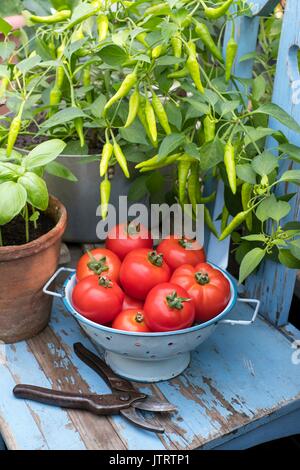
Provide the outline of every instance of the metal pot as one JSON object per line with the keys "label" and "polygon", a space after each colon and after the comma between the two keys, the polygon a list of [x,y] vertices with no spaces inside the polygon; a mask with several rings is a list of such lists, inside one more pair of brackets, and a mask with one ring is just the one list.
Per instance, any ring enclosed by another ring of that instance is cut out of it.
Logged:
{"label": "metal pot", "polygon": [[[96,210],[100,203],[99,188],[100,181],[99,170],[99,160],[86,163],[83,163],[83,157],[62,155],[57,160],[67,167],[76,175],[78,182],[75,183],[47,174],[46,179],[49,190],[52,194],[56,194],[66,207],[68,214],[68,225],[64,236],[64,240],[70,242],[82,242],[99,243],[96,233],[96,227],[101,218],[96,215]],[[116,165],[113,170],[114,174],[112,181],[111,203],[118,208],[118,199],[119,195],[127,195],[130,185],[129,180],[124,177],[120,168]]]}
{"label": "metal pot", "polygon": [[[132,380],[143,382],[155,382],[172,378],[183,372],[189,364],[191,356],[190,352],[196,348],[210,336],[219,324],[225,323],[232,325],[250,325],[256,319],[260,303],[257,299],[238,299],[236,284],[228,273],[211,263],[216,268],[220,270],[229,281],[231,290],[231,298],[227,306],[218,316],[207,322],[179,331],[159,333],[134,333],[114,329],[98,324],[87,319],[74,309],[72,305],[72,292],[76,282],[74,270],[66,268],[60,268],[54,276],[49,280],[44,289],[45,293],[62,299],[66,308],[74,317],[93,342],[101,351],[105,350],[105,359],[108,365],[119,375]],[[257,304],[252,319],[248,321],[224,319],[235,305],[237,300],[241,302],[247,302]],[[57,275],[63,271],[71,272],[64,285],[63,293],[52,292],[47,289]]]}

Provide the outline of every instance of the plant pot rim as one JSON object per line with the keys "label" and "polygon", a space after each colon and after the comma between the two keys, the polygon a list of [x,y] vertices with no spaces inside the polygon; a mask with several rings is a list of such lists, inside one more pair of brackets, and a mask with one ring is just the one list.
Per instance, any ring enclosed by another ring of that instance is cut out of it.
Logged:
{"label": "plant pot rim", "polygon": [[62,236],[66,228],[67,222],[67,212],[65,206],[54,196],[50,195],[49,200],[49,205],[47,211],[51,206],[57,209],[59,214],[59,218],[54,227],[46,233],[34,240],[28,243],[20,245],[11,245],[0,247],[0,262],[5,261],[13,261],[19,258],[35,255],[41,251],[46,249]]}

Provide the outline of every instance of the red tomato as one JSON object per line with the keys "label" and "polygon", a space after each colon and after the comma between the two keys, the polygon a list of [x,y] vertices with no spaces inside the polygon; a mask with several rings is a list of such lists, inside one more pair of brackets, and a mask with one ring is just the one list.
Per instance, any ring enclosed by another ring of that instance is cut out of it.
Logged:
{"label": "red tomato", "polygon": [[115,319],[112,325],[112,329],[113,328],[126,331],[137,332],[150,332],[150,330],[147,326],[144,321],[144,311],[134,308],[132,309],[127,309],[122,311]]}
{"label": "red tomato", "polygon": [[146,248],[142,248],[131,251],[125,258],[120,269],[120,282],[126,294],[137,299],[145,299],[149,291],[156,285],[162,282],[167,282],[170,278],[171,273],[169,267],[163,259],[163,256],[154,251],[150,251]]}
{"label": "red tomato", "polygon": [[173,331],[187,328],[193,325],[195,317],[195,308],[193,300],[189,296],[185,289],[173,283],[168,282],[157,285],[148,293],[144,306],[144,318],[147,325],[152,331],[161,332]]}
{"label": "red tomato", "polygon": [[143,225],[139,224],[134,224],[133,222],[129,224],[125,223],[118,225],[112,229],[109,233],[107,237],[105,247],[114,252],[122,261],[127,254],[131,251],[135,249],[142,248],[147,248],[152,249],[153,245],[153,241],[150,233]]}
{"label": "red tomato", "polygon": [[143,303],[141,300],[135,299],[125,294],[123,304],[123,310],[132,309],[143,309]]}
{"label": "red tomato", "polygon": [[84,316],[95,323],[106,324],[114,320],[115,318],[122,309],[122,305],[124,298],[124,294],[117,283],[103,276],[99,277],[94,274],[83,279],[76,284],[73,290],[72,297],[72,302],[75,309]]}
{"label": "red tomato", "polygon": [[205,322],[213,318],[224,310],[228,303],[231,297],[230,284],[222,272],[206,263],[199,263],[195,267],[188,265],[184,265],[175,270],[170,281],[184,288],[194,300],[196,311],[196,321],[201,322]]}
{"label": "red tomato", "polygon": [[158,253],[162,253],[166,262],[172,270],[174,270],[179,267],[183,264],[189,264],[193,266],[199,263],[206,261],[205,253],[203,248],[199,245],[197,241],[193,240],[189,240],[185,238],[179,238],[175,236],[170,236],[170,238],[164,240],[158,245],[157,249]]}
{"label": "red tomato", "polygon": [[96,248],[84,254],[79,260],[76,271],[76,275],[78,282],[84,278],[93,274],[102,275],[102,274],[111,279],[118,282],[121,262],[117,255],[111,251],[105,248]]}

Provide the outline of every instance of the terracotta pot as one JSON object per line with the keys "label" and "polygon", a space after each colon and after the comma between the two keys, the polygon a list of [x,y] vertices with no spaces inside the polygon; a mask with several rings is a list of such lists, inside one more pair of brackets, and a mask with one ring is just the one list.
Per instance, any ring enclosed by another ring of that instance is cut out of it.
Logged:
{"label": "terracotta pot", "polygon": [[67,220],[66,210],[59,200],[51,196],[47,213],[56,223],[55,227],[39,238],[27,244],[15,246],[0,247],[0,340],[6,343],[11,343],[27,339],[37,334],[47,326],[50,317],[52,302],[52,298],[42,293],[42,289],[47,280],[52,276],[57,267],[62,237],[66,228]]}

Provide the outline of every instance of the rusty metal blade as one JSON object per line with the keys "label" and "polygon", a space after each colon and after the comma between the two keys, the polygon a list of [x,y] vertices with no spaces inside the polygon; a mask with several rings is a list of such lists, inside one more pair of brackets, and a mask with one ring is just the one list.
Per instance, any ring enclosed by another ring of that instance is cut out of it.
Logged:
{"label": "rusty metal blade", "polygon": [[139,416],[135,409],[133,408],[127,408],[129,409],[122,410],[121,409],[120,414],[131,422],[140,427],[144,429],[152,432],[163,433],[165,432],[165,430],[162,426],[157,424],[156,425],[154,421],[149,421]]}
{"label": "rusty metal blade", "polygon": [[173,412],[177,411],[177,407],[166,401],[160,401],[156,399],[150,398],[152,397],[147,397],[145,400],[141,401],[134,402],[131,406],[138,409],[147,411],[160,412],[164,413],[165,412]]}

